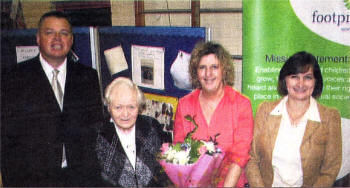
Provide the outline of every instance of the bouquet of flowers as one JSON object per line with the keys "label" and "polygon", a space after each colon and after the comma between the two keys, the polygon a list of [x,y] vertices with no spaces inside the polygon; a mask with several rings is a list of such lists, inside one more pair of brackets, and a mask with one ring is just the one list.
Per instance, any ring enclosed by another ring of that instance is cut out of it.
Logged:
{"label": "bouquet of flowers", "polygon": [[209,141],[198,140],[192,139],[193,133],[197,130],[198,126],[195,121],[194,118],[189,115],[185,115],[185,119],[191,122],[195,125],[195,129],[187,134],[183,143],[179,143],[173,144],[165,143],[162,145],[161,152],[158,157],[160,158],[160,163],[170,179],[177,187],[202,187],[215,186],[218,181],[216,178],[220,164],[223,159],[225,154],[217,146],[216,137],[220,135],[218,134],[213,138],[210,137]]}

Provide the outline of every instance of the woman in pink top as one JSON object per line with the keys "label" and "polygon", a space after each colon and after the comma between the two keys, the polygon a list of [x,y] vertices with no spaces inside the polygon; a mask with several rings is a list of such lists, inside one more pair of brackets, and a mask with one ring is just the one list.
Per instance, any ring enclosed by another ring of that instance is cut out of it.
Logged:
{"label": "woman in pink top", "polygon": [[193,87],[197,88],[194,91],[180,99],[176,114],[174,132],[174,143],[183,141],[188,132],[194,129],[193,125],[183,117],[187,115],[195,116],[195,120],[198,124],[198,128],[193,137],[195,139],[209,140],[210,137],[214,138],[218,133],[217,141],[219,146],[226,154],[219,171],[218,187],[234,187],[232,186],[242,187],[247,183],[243,170],[249,159],[249,153],[253,132],[253,119],[251,105],[249,99],[232,88],[234,71],[233,64],[229,54],[221,45],[209,42],[197,44],[191,55],[190,65],[189,70],[191,75]]}

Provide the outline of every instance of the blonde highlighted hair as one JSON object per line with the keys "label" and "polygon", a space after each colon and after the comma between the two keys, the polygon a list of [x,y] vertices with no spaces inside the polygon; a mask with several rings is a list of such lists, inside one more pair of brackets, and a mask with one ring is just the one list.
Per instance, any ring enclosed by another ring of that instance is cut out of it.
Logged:
{"label": "blonde highlighted hair", "polygon": [[191,56],[189,68],[189,72],[191,76],[191,79],[193,88],[201,88],[201,87],[197,74],[197,70],[200,62],[202,58],[203,57],[210,54],[214,54],[219,61],[222,68],[223,74],[223,81],[224,85],[234,86],[234,69],[233,62],[232,62],[230,54],[219,44],[211,42],[199,42],[192,51]]}

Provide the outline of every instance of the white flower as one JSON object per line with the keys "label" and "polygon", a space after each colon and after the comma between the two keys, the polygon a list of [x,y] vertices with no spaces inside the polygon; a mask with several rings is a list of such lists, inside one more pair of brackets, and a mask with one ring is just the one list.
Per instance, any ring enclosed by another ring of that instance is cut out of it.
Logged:
{"label": "white flower", "polygon": [[210,153],[214,153],[215,151],[215,146],[213,142],[209,142],[201,141],[205,146],[206,147],[208,152]]}
{"label": "white flower", "polygon": [[183,151],[176,152],[175,154],[173,163],[183,165],[187,164],[189,160],[189,150],[187,151],[181,150]]}
{"label": "white flower", "polygon": [[166,160],[169,161],[173,161],[174,157],[175,157],[176,151],[172,149],[174,148],[170,147],[169,147],[168,151],[165,152]]}

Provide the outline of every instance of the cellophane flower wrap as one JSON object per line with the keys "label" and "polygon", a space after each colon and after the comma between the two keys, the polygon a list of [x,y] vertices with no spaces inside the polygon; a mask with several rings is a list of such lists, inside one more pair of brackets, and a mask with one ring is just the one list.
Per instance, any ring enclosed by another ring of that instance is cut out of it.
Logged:
{"label": "cellophane flower wrap", "polygon": [[223,159],[225,154],[217,146],[216,138],[219,134],[216,135],[208,141],[192,139],[193,133],[197,130],[198,126],[195,121],[194,118],[189,115],[185,115],[185,119],[191,122],[195,125],[195,129],[187,134],[183,143],[169,144],[171,143],[165,143],[162,145],[161,152],[158,157],[160,163],[170,179],[176,187],[209,187],[216,186],[219,180],[217,176],[220,165]]}

